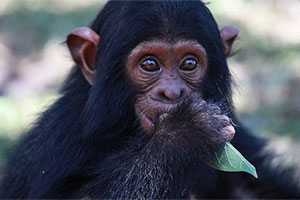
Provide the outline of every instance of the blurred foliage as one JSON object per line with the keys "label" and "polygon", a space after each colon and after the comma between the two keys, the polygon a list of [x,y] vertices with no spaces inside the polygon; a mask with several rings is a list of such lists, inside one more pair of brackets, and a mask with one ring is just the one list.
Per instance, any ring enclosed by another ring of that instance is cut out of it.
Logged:
{"label": "blurred foliage", "polygon": [[87,26],[92,20],[100,9],[100,5],[91,7],[77,9],[69,12],[62,12],[56,13],[48,9],[47,6],[52,1],[45,1],[46,7],[45,5],[39,9],[32,10],[23,2],[18,0],[18,4],[11,8],[11,11],[1,16],[0,21],[0,26],[1,34],[6,44],[12,49],[15,54],[24,54],[26,55],[43,48],[47,41],[53,38],[64,38],[69,31],[79,26]]}
{"label": "blurred foliage", "polygon": [[[220,25],[234,25],[240,29],[240,36],[234,48],[235,55],[228,60],[235,81],[234,100],[239,114],[243,122],[257,134],[268,136],[272,135],[287,136],[300,140],[300,65],[300,33],[299,22],[295,19],[300,19],[300,14],[294,11],[300,8],[299,0],[290,0],[288,5],[285,0],[274,1],[270,0],[262,1],[234,0],[218,1],[214,0],[208,5]],[[49,41],[54,41],[61,44],[69,31],[77,27],[89,25],[105,1],[84,1],[74,0],[70,5],[70,1],[48,0],[3,0],[0,5],[0,169],[20,135],[30,128],[31,124],[36,118],[38,113],[42,111],[57,98],[57,89],[62,80],[55,75],[61,73],[66,75],[69,68],[61,71],[63,66],[52,66],[52,55],[56,48],[50,47]],[[23,86],[40,74],[53,74],[50,84],[39,83],[43,89],[38,91],[35,87],[29,88],[32,93],[26,93]],[[50,67],[45,69],[38,65],[40,60],[51,56],[51,60],[46,60],[40,63],[49,63]],[[57,60],[69,60],[68,65],[72,65],[71,60],[63,56]],[[7,75],[3,75],[2,68]],[[34,72],[28,74],[29,69]],[[5,77],[1,81],[1,75]],[[4,4],[6,8],[1,8]]]}
{"label": "blurred foliage", "polygon": [[[15,1],[7,8],[3,14],[0,13],[0,44],[3,43],[13,54],[14,59],[21,59],[39,53],[45,46],[50,39],[57,38],[62,42],[70,30],[80,26],[88,26],[101,8],[102,3],[97,5],[81,7],[65,12],[62,11],[58,12],[54,8],[61,2],[57,1]],[[30,128],[31,124],[37,117],[39,112],[43,110],[56,98],[57,94],[52,92],[57,91],[56,86],[49,91],[49,88],[45,88],[45,91],[34,95],[29,95],[14,97],[7,95],[0,96],[0,171],[8,155],[11,153],[14,146],[20,138],[20,134],[23,133]],[[18,66],[11,65],[11,67],[18,71]],[[40,5],[34,8],[30,7],[36,3]],[[18,78],[13,75],[10,79]],[[55,74],[55,65],[53,70]],[[2,88],[0,83],[0,92]],[[0,55],[0,60],[3,59]]]}
{"label": "blurred foliage", "polygon": [[6,157],[11,153],[14,146],[20,139],[20,134],[22,133],[31,127],[31,123],[37,118],[38,114],[41,110],[45,110],[47,106],[57,98],[57,94],[52,94],[49,93],[45,94],[41,94],[22,99],[23,100],[4,97],[0,97],[0,172]]}

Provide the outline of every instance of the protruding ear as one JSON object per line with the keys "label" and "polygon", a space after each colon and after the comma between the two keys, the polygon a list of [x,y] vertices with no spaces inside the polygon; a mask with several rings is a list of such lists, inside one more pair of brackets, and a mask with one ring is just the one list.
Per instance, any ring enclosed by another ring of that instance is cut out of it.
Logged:
{"label": "protruding ear", "polygon": [[87,27],[81,27],[73,30],[67,35],[67,44],[74,61],[78,64],[81,69],[82,72],[87,81],[92,85],[94,76],[95,67],[96,53],[97,45],[99,41],[99,35],[91,29]]}
{"label": "protruding ear", "polygon": [[239,30],[236,28],[228,26],[224,26],[220,31],[221,35],[222,43],[224,50],[226,58],[228,56],[229,56],[231,51],[232,45],[236,37],[238,36]]}

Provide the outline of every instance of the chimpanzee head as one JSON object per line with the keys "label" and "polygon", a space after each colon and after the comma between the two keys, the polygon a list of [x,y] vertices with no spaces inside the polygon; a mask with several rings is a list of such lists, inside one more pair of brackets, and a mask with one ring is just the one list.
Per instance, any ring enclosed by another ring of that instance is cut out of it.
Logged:
{"label": "chimpanzee head", "polygon": [[212,15],[203,2],[199,1],[110,1],[100,13],[90,28],[79,28],[74,30],[68,35],[67,42],[73,58],[80,68],[87,81],[92,85],[89,101],[93,110],[97,110],[95,104],[108,106],[104,108],[98,108],[102,113],[113,116],[128,116],[128,112],[122,113],[124,106],[134,110],[142,125],[147,130],[151,130],[153,126],[152,120],[158,112],[168,111],[189,96],[196,94],[205,100],[216,102],[221,102],[230,108],[231,102],[230,73],[227,66],[226,59],[230,52],[231,46],[239,31],[232,27],[223,27],[220,32]]}

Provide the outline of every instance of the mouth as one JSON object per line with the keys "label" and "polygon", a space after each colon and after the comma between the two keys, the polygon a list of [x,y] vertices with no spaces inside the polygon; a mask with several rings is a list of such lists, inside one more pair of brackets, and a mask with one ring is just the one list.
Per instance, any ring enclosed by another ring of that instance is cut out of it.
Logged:
{"label": "mouth", "polygon": [[151,132],[154,128],[154,124],[150,118],[145,115],[147,114],[142,114],[141,112],[140,119],[141,123],[145,129],[149,132]]}
{"label": "mouth", "polygon": [[141,109],[137,107],[136,110],[136,114],[139,119],[142,126],[147,132],[151,132],[154,128],[154,124],[152,119],[151,121],[151,117],[149,117],[145,114],[147,113]]}
{"label": "mouth", "polygon": [[165,118],[168,114],[168,112],[175,106],[171,106],[169,105],[162,108],[158,108],[154,109],[154,108],[148,111],[149,110],[145,110],[138,107],[136,107],[136,114],[139,119],[142,126],[147,132],[149,132],[153,131],[155,127],[154,123],[156,118],[159,120],[161,120]]}

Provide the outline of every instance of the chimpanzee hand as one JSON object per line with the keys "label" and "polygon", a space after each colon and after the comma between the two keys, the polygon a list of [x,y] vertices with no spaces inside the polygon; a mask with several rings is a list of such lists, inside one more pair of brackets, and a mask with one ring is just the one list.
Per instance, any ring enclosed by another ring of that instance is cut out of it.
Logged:
{"label": "chimpanzee hand", "polygon": [[158,114],[157,120],[155,124],[156,130],[156,134],[163,135],[180,140],[190,146],[194,145],[199,147],[203,150],[208,151],[212,151],[218,147],[219,145],[232,139],[235,133],[235,130],[231,123],[229,118],[225,115],[221,113],[221,109],[217,105],[213,104],[206,103],[204,100],[197,96],[194,96],[184,101],[183,103],[167,112]]}
{"label": "chimpanzee hand", "polygon": [[230,120],[226,115],[221,113],[221,109],[216,105],[211,103],[207,104],[204,100],[200,100],[199,102],[191,106],[192,110],[194,105],[194,107],[197,113],[195,117],[199,124],[198,128],[201,128],[207,131],[218,142],[221,143],[229,141],[231,141],[235,134],[235,130]]}

